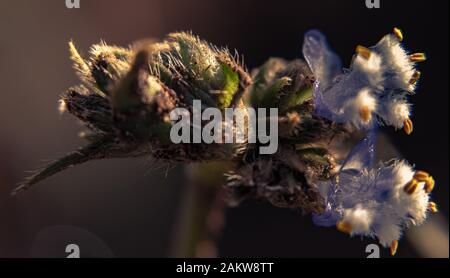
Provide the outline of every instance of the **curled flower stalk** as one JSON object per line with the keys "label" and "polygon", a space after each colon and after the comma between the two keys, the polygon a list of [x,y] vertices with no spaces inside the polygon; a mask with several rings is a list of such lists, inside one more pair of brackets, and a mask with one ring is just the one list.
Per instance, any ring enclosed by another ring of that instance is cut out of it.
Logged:
{"label": "curled flower stalk", "polygon": [[[146,156],[165,164],[224,161],[233,168],[225,174],[228,180],[224,186],[230,204],[237,204],[249,197],[267,201],[277,207],[300,209],[305,213],[312,213],[314,223],[321,226],[336,226],[338,230],[354,235],[376,238],[395,255],[401,234],[408,226],[422,224],[430,212],[437,213],[437,206],[429,198],[435,182],[427,172],[415,170],[406,160],[395,160],[374,165],[374,139],[378,127],[385,125],[404,130],[409,135],[413,130],[409,97],[415,92],[421,74],[416,69],[416,64],[426,59],[423,53],[410,54],[402,47],[403,33],[396,27],[392,33],[385,36],[373,47],[358,46],[349,69],[343,68],[339,57],[330,48],[324,35],[316,30],[309,31],[304,38],[303,53],[305,60],[297,59],[290,62],[280,58],[270,58],[264,64],[248,73],[239,55],[232,55],[228,49],[214,46],[189,33],[171,33],[164,40],[155,42],[141,41],[128,48],[107,45],[104,41],[91,47],[88,59],[82,57],[73,42],[69,43],[71,58],[83,84],[69,89],[61,96],[60,111],[72,114],[84,124],[87,130],[82,133],[87,142],[85,146],[49,164],[24,181],[14,192],[19,192],[69,167],[97,159]],[[233,135],[249,130],[251,111],[269,109],[277,113],[258,118],[258,126],[263,125],[264,132],[272,122],[277,124],[277,150],[269,155],[260,150],[267,143],[260,140],[252,142],[249,135],[241,142],[225,143],[221,141],[204,142],[190,134],[194,142],[174,142],[172,129],[182,121],[172,117],[172,111],[179,108],[185,109],[194,119],[186,123],[189,130],[199,130],[211,125],[212,120],[203,118],[195,122],[195,113],[214,108],[224,115],[229,108],[242,108],[247,126],[241,127],[222,120],[221,124],[232,131]],[[342,156],[337,149],[357,132],[366,138]]]}

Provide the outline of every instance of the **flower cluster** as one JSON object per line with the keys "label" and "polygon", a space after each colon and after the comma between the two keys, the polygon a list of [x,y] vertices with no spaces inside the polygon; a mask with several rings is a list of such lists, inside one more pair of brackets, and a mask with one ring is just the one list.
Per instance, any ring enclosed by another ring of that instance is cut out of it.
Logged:
{"label": "flower cluster", "polygon": [[305,35],[303,53],[316,78],[314,86],[314,97],[316,113],[335,122],[345,123],[367,132],[367,136],[348,156],[333,180],[323,182],[319,185],[326,205],[324,213],[314,214],[313,220],[318,226],[337,226],[338,230],[354,235],[359,235],[378,238],[381,245],[391,248],[391,253],[395,254],[403,230],[410,225],[421,225],[425,220],[428,212],[437,212],[437,205],[430,201],[430,193],[434,187],[434,179],[425,171],[416,171],[404,160],[394,160],[388,163],[381,163],[378,167],[373,166],[374,141],[376,126],[384,124],[404,129],[408,135],[414,130],[411,120],[411,106],[407,101],[407,96],[413,94],[421,73],[415,69],[415,64],[425,60],[425,54],[419,53],[409,55],[401,45],[403,35],[399,28],[394,28],[393,33],[385,36],[374,46],[369,48],[357,46],[350,69],[342,69],[340,59],[329,47],[324,35],[314,29]]}
{"label": "flower cluster", "polygon": [[314,90],[317,113],[336,122],[349,123],[361,129],[369,129],[380,124],[384,124],[404,129],[407,134],[411,134],[413,127],[410,118],[411,106],[407,101],[407,96],[413,94],[421,74],[415,68],[415,64],[426,59],[425,54],[421,53],[410,54],[402,47],[403,33],[396,27],[392,34],[385,35],[375,46],[369,48],[357,45],[355,56],[349,69],[342,69],[340,59],[329,47],[323,34],[315,30],[308,32],[305,36],[303,52],[306,59],[317,79]]}
{"label": "flower cluster", "polygon": [[325,212],[313,215],[314,223],[321,226],[337,226],[337,229],[352,236],[359,235],[370,237],[377,237],[381,245],[392,249],[390,254],[394,255],[404,228],[413,225],[420,225],[425,221],[428,212],[437,213],[437,207],[435,203],[430,201],[430,194],[435,184],[434,179],[427,173],[423,171],[417,171],[404,160],[393,160],[386,163],[382,163],[377,167],[370,166],[373,149],[373,139],[367,138],[357,146],[341,168],[335,180],[323,182],[321,186],[326,205]]}

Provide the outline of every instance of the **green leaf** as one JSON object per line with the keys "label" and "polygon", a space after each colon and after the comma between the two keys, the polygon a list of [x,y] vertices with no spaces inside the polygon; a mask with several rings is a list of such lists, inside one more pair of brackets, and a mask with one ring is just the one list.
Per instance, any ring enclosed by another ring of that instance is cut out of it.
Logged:
{"label": "green leaf", "polygon": [[219,95],[218,100],[218,105],[220,108],[224,108],[229,107],[233,99],[234,94],[237,92],[239,85],[240,80],[239,79],[239,74],[232,69],[231,67],[224,63],[220,64],[223,75],[224,76],[223,81],[222,93]]}
{"label": "green leaf", "polygon": [[303,103],[312,99],[312,94],[313,92],[312,87],[307,87],[297,92],[288,94],[288,95],[283,98],[280,105],[280,110],[281,108],[282,112],[289,110],[291,108],[302,105]]}
{"label": "green leaf", "polygon": [[297,151],[302,158],[303,159],[324,165],[330,165],[328,159],[324,156],[328,154],[328,150],[324,148],[315,147],[305,148],[301,148],[305,145],[297,145],[296,147]]}
{"label": "green leaf", "polygon": [[260,92],[261,96],[259,103],[257,103],[257,107],[266,108],[275,108],[278,106],[279,96],[282,89],[286,86],[290,85],[291,83],[291,78],[290,78],[286,76],[281,78],[280,78],[275,81],[269,86],[264,90]]}

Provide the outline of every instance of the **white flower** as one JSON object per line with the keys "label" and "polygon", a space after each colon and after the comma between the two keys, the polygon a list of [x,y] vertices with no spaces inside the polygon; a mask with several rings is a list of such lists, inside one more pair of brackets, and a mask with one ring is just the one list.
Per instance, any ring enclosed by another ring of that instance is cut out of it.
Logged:
{"label": "white flower", "polygon": [[337,181],[330,181],[324,182],[319,186],[324,189],[322,193],[326,203],[325,213],[313,215],[313,220],[317,225],[326,226],[336,225],[339,230],[354,236],[358,235],[370,237],[377,237],[381,245],[391,248],[392,253],[395,254],[398,243],[404,229],[412,225],[420,225],[426,220],[428,212],[437,212],[436,204],[430,201],[430,194],[434,186],[434,180],[430,175],[422,171],[416,171],[404,160],[398,160],[382,164],[377,167],[370,167],[367,163],[354,160],[365,159],[370,155],[370,147],[367,143],[359,147],[360,151],[352,154],[350,160],[345,163],[338,175]]}
{"label": "white flower", "polygon": [[388,74],[390,74],[389,79],[386,80],[387,84],[388,85],[393,88],[400,88],[407,91],[414,91],[415,87],[416,79],[413,83],[411,81],[415,73],[415,65],[411,58],[400,44],[400,40],[393,34],[388,34],[374,47],[374,51],[377,52],[384,57],[384,71]]}
{"label": "white flower", "polygon": [[415,70],[416,62],[424,61],[426,57],[423,53],[409,54],[401,45],[403,35],[399,29],[395,28],[393,34],[389,34],[382,38],[378,44],[369,48],[358,46],[350,68],[346,70],[342,69],[340,60],[336,54],[331,51],[324,36],[318,31],[314,30],[306,33],[303,49],[304,56],[315,76],[314,99],[316,107],[316,111],[319,115],[339,123],[351,123],[358,128],[366,129],[373,128],[375,124],[385,124],[404,129],[407,134],[412,133],[411,110],[407,100],[407,95],[412,94],[416,88],[416,84],[420,77],[420,72]]}
{"label": "white flower", "polygon": [[400,98],[398,99],[393,99],[388,102],[378,111],[379,115],[383,118],[386,124],[393,126],[396,128],[400,128],[404,127],[405,122],[408,121],[411,115],[411,105],[404,100],[406,99]]}
{"label": "white flower", "polygon": [[340,110],[338,115],[342,117],[355,119],[354,124],[358,127],[364,127],[372,125],[373,121],[372,115],[375,110],[376,112],[377,104],[377,100],[369,88],[364,88],[360,91],[359,91],[355,97],[350,99],[345,102]]}

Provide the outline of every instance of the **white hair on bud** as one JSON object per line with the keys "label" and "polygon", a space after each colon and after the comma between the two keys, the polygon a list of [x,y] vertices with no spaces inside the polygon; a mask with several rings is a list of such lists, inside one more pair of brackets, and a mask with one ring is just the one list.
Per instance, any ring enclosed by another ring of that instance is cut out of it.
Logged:
{"label": "white hair on bud", "polygon": [[360,127],[369,126],[372,122],[371,118],[367,123],[361,118],[360,111],[363,107],[366,107],[371,115],[373,114],[377,107],[377,101],[376,99],[368,88],[364,88],[359,91],[355,97],[350,99],[345,103],[340,111],[341,115],[342,115],[346,118],[348,122],[352,122],[355,126]]}
{"label": "white hair on bud", "polygon": [[100,43],[92,45],[90,49],[91,60],[94,60],[96,57],[104,55],[105,56],[109,55],[113,55],[116,58],[127,61],[133,56],[133,52],[129,49],[112,45],[108,45],[105,41],[101,41]]}
{"label": "white hair on bud", "polygon": [[351,224],[352,228],[352,233],[359,234],[369,235],[373,219],[373,214],[368,208],[363,208],[361,204],[357,204],[354,208],[344,210],[343,220]]}
{"label": "white hair on bud", "polygon": [[369,73],[374,73],[379,71],[382,70],[382,61],[381,56],[375,53],[371,53],[371,54],[368,60],[365,59],[358,55],[355,61],[355,64],[359,66],[364,70]]}
{"label": "white hair on bud", "polygon": [[419,183],[417,190],[411,195],[404,193],[404,186],[413,179],[415,173],[411,166],[404,161],[399,161],[393,165],[391,169],[387,168],[380,169],[380,176],[383,180],[384,183],[388,183],[390,178],[395,184],[391,190],[390,199],[392,205],[398,215],[410,216],[413,225],[420,225],[426,218],[426,213],[429,201],[429,194],[425,192],[423,182]]}
{"label": "white hair on bud", "polygon": [[371,89],[365,88],[360,91],[359,92],[356,97],[356,102],[359,107],[360,107],[364,106],[369,108],[370,111],[375,111],[375,110],[377,106],[377,102],[375,98],[373,96],[370,90]]}
{"label": "white hair on bud", "polygon": [[392,85],[408,91],[412,91],[415,89],[415,85],[409,83],[414,74],[415,70],[413,61],[411,62],[408,54],[404,48],[401,45],[398,39],[394,35],[390,34],[384,37],[376,46],[375,48],[383,57],[383,63],[386,68],[386,70],[391,76],[390,80],[393,84]]}
{"label": "white hair on bud", "polygon": [[404,121],[410,118],[411,111],[410,104],[405,101],[407,100],[401,99],[391,99],[385,103],[382,110],[383,111],[379,111],[380,116],[383,118],[384,122],[388,125],[394,126],[396,128],[403,128],[404,124]]}
{"label": "white hair on bud", "polygon": [[382,57],[373,51],[368,59],[366,59],[360,55],[357,55],[353,62],[352,67],[354,71],[368,79],[370,85],[376,88],[383,89],[382,85],[384,80],[384,75],[383,77],[384,71],[382,65]]}
{"label": "white hair on bud", "polygon": [[220,65],[216,58],[217,50],[212,48],[209,44],[198,37],[186,32],[179,33],[172,33],[168,35],[169,40],[173,41],[173,53],[169,56],[173,59],[173,63],[191,67],[192,71],[196,74],[208,80],[212,80],[215,79],[216,74],[219,73]]}
{"label": "white hair on bud", "polygon": [[394,181],[397,186],[400,186],[405,184],[410,181],[413,177],[414,175],[414,171],[410,165],[404,160],[402,160],[394,164],[392,171],[394,175]]}
{"label": "white hair on bud", "polygon": [[374,233],[376,234],[380,244],[384,247],[386,248],[390,247],[391,243],[395,240],[396,240],[400,239],[402,234],[401,229],[401,227],[399,223],[395,218],[391,217],[384,217],[386,218],[381,218],[379,223],[378,224],[374,229]]}

